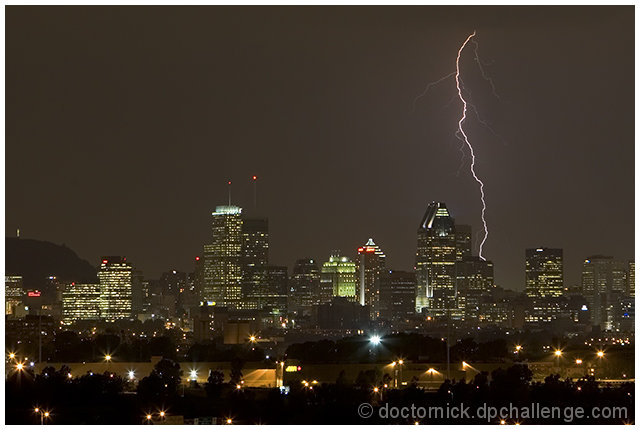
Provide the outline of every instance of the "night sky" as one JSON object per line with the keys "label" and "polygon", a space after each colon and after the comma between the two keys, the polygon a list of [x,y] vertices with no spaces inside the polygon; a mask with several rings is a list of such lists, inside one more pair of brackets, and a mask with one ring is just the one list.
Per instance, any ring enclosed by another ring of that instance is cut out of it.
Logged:
{"label": "night sky", "polygon": [[[193,270],[193,259],[209,239],[211,210],[227,201],[227,179],[233,180],[232,200],[250,214],[269,215],[271,263],[292,266],[296,258],[308,256],[324,261],[333,248],[352,255],[370,236],[383,248],[390,268],[405,270],[413,268],[418,224],[430,200],[443,200],[458,223],[472,223],[475,233],[481,229],[479,191],[470,174],[468,152],[461,170],[460,142],[453,136],[461,110],[452,78],[432,90],[413,107],[412,102],[428,83],[454,71],[456,51],[468,35],[476,29],[480,56],[500,98],[496,99],[479,72],[471,46],[462,53],[462,78],[481,116],[500,137],[480,126],[473,114],[465,127],[476,149],[476,171],[485,182],[490,234],[484,254],[495,263],[496,282],[505,288],[524,289],[524,248],[543,246],[564,248],[566,284],[579,284],[581,260],[594,252],[630,260],[634,247],[634,7],[49,7],[6,7],[6,17],[6,234],[12,237],[19,226],[22,236],[65,244],[96,266],[101,255],[124,255],[151,279],[170,269]],[[251,175],[259,175],[257,211],[253,206]]]}

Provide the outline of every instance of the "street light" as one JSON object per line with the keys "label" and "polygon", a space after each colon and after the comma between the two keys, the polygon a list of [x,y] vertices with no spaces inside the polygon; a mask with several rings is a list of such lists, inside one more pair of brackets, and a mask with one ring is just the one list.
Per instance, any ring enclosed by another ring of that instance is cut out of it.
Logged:
{"label": "street light", "polygon": [[226,423],[230,425],[232,424],[232,420],[231,418],[227,418]]}
{"label": "street light", "polygon": [[554,354],[555,354],[556,357],[558,357],[562,356],[562,351],[560,350],[555,350]]}
{"label": "street light", "polygon": [[381,337],[378,335],[374,335],[370,337],[369,341],[375,346],[379,345],[381,342]]}
{"label": "street light", "polygon": [[601,351],[597,351],[597,357],[599,358],[603,358],[605,354],[604,351],[600,350]]}
{"label": "street light", "polygon": [[111,361],[112,358],[111,355],[108,354],[104,356],[104,358],[107,362]]}
{"label": "street light", "polygon": [[34,412],[39,414],[40,416],[40,424],[43,425],[44,425],[44,420],[45,418],[49,418],[50,414],[48,411],[44,411],[39,408],[40,407],[35,407],[34,410]]}
{"label": "street light", "polygon": [[576,359],[575,361],[577,365],[579,365],[583,363],[583,360],[581,359]]}
{"label": "street light", "polygon": [[23,370],[24,366],[24,364],[22,363],[17,363],[15,367],[16,367],[16,370],[21,371]]}
{"label": "street light", "polygon": [[130,381],[133,381],[135,378],[135,372],[132,370],[131,369],[128,373],[128,377]]}
{"label": "street light", "polygon": [[15,353],[11,352],[9,355],[9,357],[11,360],[15,359]]}

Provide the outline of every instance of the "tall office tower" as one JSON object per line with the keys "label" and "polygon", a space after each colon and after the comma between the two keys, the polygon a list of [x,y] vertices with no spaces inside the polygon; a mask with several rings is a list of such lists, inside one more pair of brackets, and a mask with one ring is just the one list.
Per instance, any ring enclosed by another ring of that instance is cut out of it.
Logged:
{"label": "tall office tower", "polygon": [[184,310],[183,307],[184,298],[192,293],[192,291],[189,286],[189,275],[185,272],[174,270],[170,270],[170,271],[162,273],[159,282],[161,294],[161,301],[165,309],[167,309],[167,314],[170,318],[181,315]]}
{"label": "tall office tower", "polygon": [[635,297],[635,262],[633,261],[629,261],[628,264],[628,287],[627,291],[629,296],[631,297]]}
{"label": "tall office tower", "polygon": [[320,304],[328,303],[334,297],[344,297],[350,301],[356,301],[356,265],[347,256],[339,256],[339,253],[335,252],[330,257],[329,261],[324,263],[321,270],[320,285]]}
{"label": "tall office tower", "polygon": [[378,245],[375,244],[371,237],[362,247],[358,248],[358,256],[356,262],[356,271],[358,278],[357,296],[360,304],[369,306],[371,314],[371,318],[378,318],[379,291],[377,287],[376,281],[382,271],[384,270],[386,257]]}
{"label": "tall office tower", "polygon": [[560,311],[560,306],[559,299],[563,294],[563,254],[562,249],[542,248],[537,248],[533,249],[526,249],[525,254],[525,291],[527,296],[531,301],[531,305],[526,317],[527,322],[549,322],[557,318]]}
{"label": "tall office tower", "polygon": [[62,295],[62,305],[63,309],[62,318],[63,325],[70,325],[80,320],[98,320],[101,316],[101,288],[100,284],[88,284],[72,283],[67,285]]}
{"label": "tall office tower", "polygon": [[5,278],[5,315],[11,315],[15,314],[16,307],[22,303],[24,294],[23,285],[23,280],[22,276],[6,275]]}
{"label": "tall office tower", "polygon": [[132,314],[135,318],[138,314],[143,312],[144,305],[144,301],[146,296],[143,285],[144,279],[143,274],[141,270],[132,270]]}
{"label": "tall office tower", "polygon": [[[243,218],[241,231],[242,237],[241,259],[242,269],[242,289],[243,297],[248,298],[253,296],[254,292],[259,295],[260,286],[265,274],[265,268],[268,264],[269,239],[268,226],[268,219],[264,218],[251,219]],[[255,306],[249,304],[252,300],[248,299],[247,303],[243,304],[242,308],[252,308]]]}
{"label": "tall office tower", "polygon": [[247,303],[255,303],[256,309],[265,310],[271,312],[282,313],[286,312],[287,306],[288,278],[288,268],[285,266],[262,266],[258,269],[260,282],[256,286],[246,297]]}
{"label": "tall office tower", "polygon": [[464,317],[465,321],[477,321],[480,314],[480,309],[483,297],[491,295],[494,284],[494,274],[493,263],[487,260],[483,260],[476,256],[469,256],[464,258],[460,261],[456,262],[456,278],[460,309],[464,312]]}
{"label": "tall office tower", "polygon": [[536,298],[555,297],[560,297],[563,293],[563,254],[562,249],[540,248],[535,249],[528,249],[525,251],[526,263],[525,271],[526,283],[526,293],[528,297]]}
{"label": "tall office tower", "polygon": [[196,256],[194,262],[195,260],[194,269],[194,285],[196,294],[199,299],[201,299],[204,288],[204,259],[199,256]]}
{"label": "tall office tower", "polygon": [[456,279],[455,266],[457,255],[456,238],[454,222],[447,209],[445,204],[441,202],[430,203],[418,229],[417,235],[416,272],[416,312],[421,313],[426,308],[432,316],[437,317],[451,316],[455,318],[460,316],[457,309],[455,283]]}
{"label": "tall office tower", "polygon": [[289,311],[293,312],[297,314],[310,313],[312,306],[320,304],[319,292],[320,274],[320,270],[315,260],[307,258],[308,259],[298,259],[295,263],[289,283]]}
{"label": "tall office tower", "polygon": [[218,306],[225,306],[236,310],[242,298],[242,228],[241,207],[229,206],[216,206],[216,211],[212,213],[212,242],[204,247],[204,285],[203,298],[206,303]]}
{"label": "tall office tower", "polygon": [[468,257],[472,256],[471,248],[472,244],[472,229],[470,225],[463,225],[455,224],[456,250],[456,260],[461,261]]}
{"label": "tall office tower", "polygon": [[592,324],[606,330],[611,330],[614,317],[613,313],[615,304],[620,302],[622,296],[626,295],[627,289],[627,264],[614,260],[613,257],[597,255],[589,257],[583,261],[582,282],[582,292],[588,303],[591,317]]}
{"label": "tall office tower", "polygon": [[383,270],[376,279],[376,283],[380,293],[379,308],[379,318],[390,321],[403,321],[411,317],[415,314],[415,294],[416,278],[415,273],[393,270]]}
{"label": "tall office tower", "polygon": [[118,319],[130,318],[132,313],[132,267],[126,260],[126,258],[118,256],[108,256],[102,258],[102,262],[98,272],[98,276],[100,287],[100,303],[101,317],[108,322],[112,322]]}

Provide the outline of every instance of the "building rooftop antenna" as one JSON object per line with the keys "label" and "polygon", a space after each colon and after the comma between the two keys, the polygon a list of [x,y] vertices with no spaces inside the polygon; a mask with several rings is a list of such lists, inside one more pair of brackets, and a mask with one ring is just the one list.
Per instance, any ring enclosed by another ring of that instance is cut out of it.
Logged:
{"label": "building rooftop antenna", "polygon": [[252,177],[254,192],[254,210],[258,211],[257,210],[257,177],[258,176],[254,175]]}

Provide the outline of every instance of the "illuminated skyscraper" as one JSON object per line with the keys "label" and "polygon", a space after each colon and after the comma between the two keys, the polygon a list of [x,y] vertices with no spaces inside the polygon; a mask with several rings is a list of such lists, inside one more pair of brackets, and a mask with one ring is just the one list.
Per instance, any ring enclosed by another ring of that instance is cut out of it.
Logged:
{"label": "illuminated skyscraper", "polygon": [[23,300],[24,293],[23,286],[23,281],[22,276],[5,275],[5,315],[13,315],[15,312],[15,308],[21,304]]}
{"label": "illuminated skyscraper", "polygon": [[101,316],[101,288],[100,284],[86,284],[72,283],[67,285],[62,295],[63,317],[63,324],[69,325],[80,320],[98,320]]}
{"label": "illuminated skyscraper", "polygon": [[494,275],[493,264],[491,261],[483,260],[476,256],[463,257],[463,260],[456,262],[456,276],[458,299],[458,305],[460,310],[464,312],[464,317],[465,321],[476,321],[480,314],[479,312],[483,297],[490,296],[494,285]]}
{"label": "illuminated skyscraper", "polygon": [[228,205],[216,207],[216,211],[212,213],[212,242],[204,246],[204,284],[203,295],[204,301],[217,306],[227,306],[233,309],[237,308],[242,298],[242,220],[240,207]]}
{"label": "illuminated skyscraper", "polygon": [[559,297],[563,294],[563,249],[539,248],[534,249],[529,249],[525,250],[526,264],[525,272],[526,276],[526,293],[528,297],[536,298]]}
{"label": "illuminated skyscraper", "polygon": [[563,294],[563,253],[562,249],[542,248],[536,248],[525,250],[525,291],[527,296],[531,301],[531,305],[525,318],[529,322],[549,322],[557,318],[561,310],[561,303],[559,299]]}
{"label": "illuminated skyscraper", "polygon": [[360,304],[369,306],[372,318],[378,317],[379,290],[376,281],[382,271],[384,270],[386,257],[378,245],[370,238],[367,243],[358,249],[358,257],[356,261],[356,271],[358,278],[357,296]]}
{"label": "illuminated skyscraper", "polygon": [[100,287],[100,309],[101,317],[109,322],[119,319],[130,318],[132,314],[132,266],[126,262],[126,258],[117,256],[102,257],[101,265],[98,272],[98,276]]}
{"label": "illuminated skyscraper", "polygon": [[247,294],[246,299],[247,303],[255,303],[255,308],[272,312],[283,313],[287,310],[287,300],[288,268],[285,266],[270,266],[261,266],[256,270],[258,282],[253,290]]}
{"label": "illuminated skyscraper", "polygon": [[379,318],[389,321],[403,321],[411,317],[415,314],[415,273],[392,270],[383,270],[376,278],[376,283],[380,293],[379,304]]}
{"label": "illuminated skyscraper", "polygon": [[416,311],[419,313],[426,309],[435,317],[450,315],[455,318],[460,316],[457,309],[455,284],[456,280],[455,264],[457,257],[456,237],[454,221],[443,202],[430,203],[418,229],[418,234],[416,260]]}
{"label": "illuminated skyscraper", "polygon": [[259,304],[251,302],[250,297],[256,297],[262,294],[259,290],[266,274],[265,269],[268,264],[269,238],[268,227],[268,220],[265,218],[251,219],[243,218],[241,231],[242,233],[242,287],[243,297],[248,299],[247,303],[243,303],[242,308],[253,308]]}
{"label": "illuminated skyscraper", "polygon": [[314,259],[298,259],[295,263],[289,285],[289,310],[296,313],[310,312],[312,306],[320,304],[319,292],[320,274],[320,269]]}
{"label": "illuminated skyscraper", "polygon": [[635,262],[633,261],[629,261],[628,266],[628,295],[631,297],[635,297]]}
{"label": "illuminated skyscraper", "polygon": [[617,305],[623,296],[627,295],[628,287],[627,264],[623,262],[615,260],[609,256],[598,255],[589,257],[583,261],[582,282],[582,292],[588,303],[590,312],[592,325],[600,326],[602,329],[609,330],[613,328],[614,313]]}
{"label": "illuminated skyscraper", "polygon": [[327,262],[324,263],[321,270],[320,285],[320,300],[321,304],[329,302],[332,297],[344,297],[350,301],[356,301],[356,265],[348,257],[336,255],[339,253],[334,253]]}

